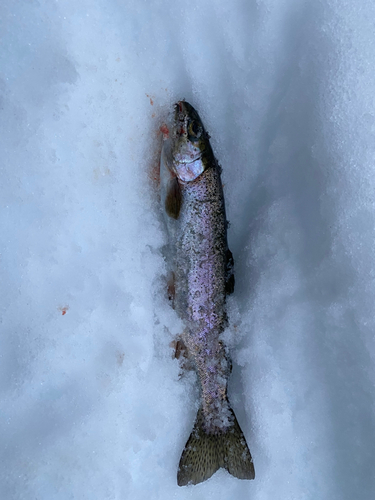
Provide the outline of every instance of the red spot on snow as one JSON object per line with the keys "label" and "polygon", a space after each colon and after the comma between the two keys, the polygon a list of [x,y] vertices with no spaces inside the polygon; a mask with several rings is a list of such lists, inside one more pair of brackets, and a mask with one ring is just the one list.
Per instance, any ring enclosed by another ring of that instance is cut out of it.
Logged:
{"label": "red spot on snow", "polygon": [[145,95],[150,99],[150,104],[153,105],[154,103],[153,98],[148,94]]}
{"label": "red spot on snow", "polygon": [[163,138],[166,139],[169,137],[169,130],[166,124],[162,124],[164,125],[161,125],[160,130],[163,134]]}
{"label": "red spot on snow", "polygon": [[61,310],[62,315],[65,315],[67,311],[69,308],[70,307],[66,306],[64,307],[59,307],[60,312]]}

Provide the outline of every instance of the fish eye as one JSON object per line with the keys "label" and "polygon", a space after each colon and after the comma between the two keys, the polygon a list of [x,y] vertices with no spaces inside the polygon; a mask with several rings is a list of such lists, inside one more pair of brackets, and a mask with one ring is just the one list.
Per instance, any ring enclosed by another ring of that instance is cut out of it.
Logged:
{"label": "fish eye", "polygon": [[194,120],[189,123],[188,131],[189,135],[189,137],[193,139],[198,138],[199,138],[201,134],[201,128],[198,123]]}

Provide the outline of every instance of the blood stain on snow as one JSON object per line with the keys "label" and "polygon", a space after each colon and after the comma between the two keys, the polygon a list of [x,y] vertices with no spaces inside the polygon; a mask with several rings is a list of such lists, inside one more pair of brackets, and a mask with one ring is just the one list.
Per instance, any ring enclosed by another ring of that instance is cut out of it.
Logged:
{"label": "blood stain on snow", "polygon": [[166,139],[168,139],[169,135],[169,130],[166,124],[162,124],[164,125],[161,125],[160,130],[163,134],[163,138]]}
{"label": "blood stain on snow", "polygon": [[64,306],[66,307],[61,307],[57,308],[62,312],[62,316],[63,314],[64,316],[69,308],[69,306]]}

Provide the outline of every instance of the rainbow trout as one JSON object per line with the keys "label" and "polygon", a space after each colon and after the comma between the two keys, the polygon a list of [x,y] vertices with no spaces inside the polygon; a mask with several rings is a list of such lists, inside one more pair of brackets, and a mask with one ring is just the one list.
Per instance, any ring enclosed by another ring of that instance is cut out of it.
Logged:
{"label": "rainbow trout", "polygon": [[201,390],[201,403],[193,430],[185,446],[180,460],[177,478],[178,485],[196,484],[206,480],[222,467],[235,477],[242,479],[253,479],[255,475],[252,458],[244,436],[227,398],[227,385],[231,367],[221,335],[227,324],[227,319],[225,303],[227,294],[233,291],[234,284],[232,255],[227,246],[227,222],[219,166],[213,154],[208,135],[196,110],[184,100],[176,104],[173,125],[164,137],[160,168],[161,174],[162,201],[165,209],[169,241],[169,257],[172,264],[174,306],[185,326],[181,339],[186,356],[197,372]]}

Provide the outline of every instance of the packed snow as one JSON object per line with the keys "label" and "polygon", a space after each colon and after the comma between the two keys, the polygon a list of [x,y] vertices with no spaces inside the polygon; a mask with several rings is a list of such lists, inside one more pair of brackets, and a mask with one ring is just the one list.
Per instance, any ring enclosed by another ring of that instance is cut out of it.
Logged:
{"label": "packed snow", "polygon": [[[234,0],[230,1],[100,0],[2,0],[0,8],[0,164],[1,304],[0,367],[0,498],[6,500],[128,499],[369,500],[375,497],[375,353],[374,336],[375,270],[374,211],[375,195],[375,3],[371,0]],[[222,470],[203,484],[179,488],[176,481],[177,465],[197,412],[198,392],[193,372],[181,376],[170,343],[184,327],[168,303],[163,252],[166,236],[155,178],[162,139],[160,129],[176,101],[184,98],[195,106],[212,138],[212,146],[221,165],[229,224],[228,239],[235,260],[236,288],[228,303],[230,326],[224,335],[234,361],[229,396],[254,458],[256,480],[240,481]]]}

